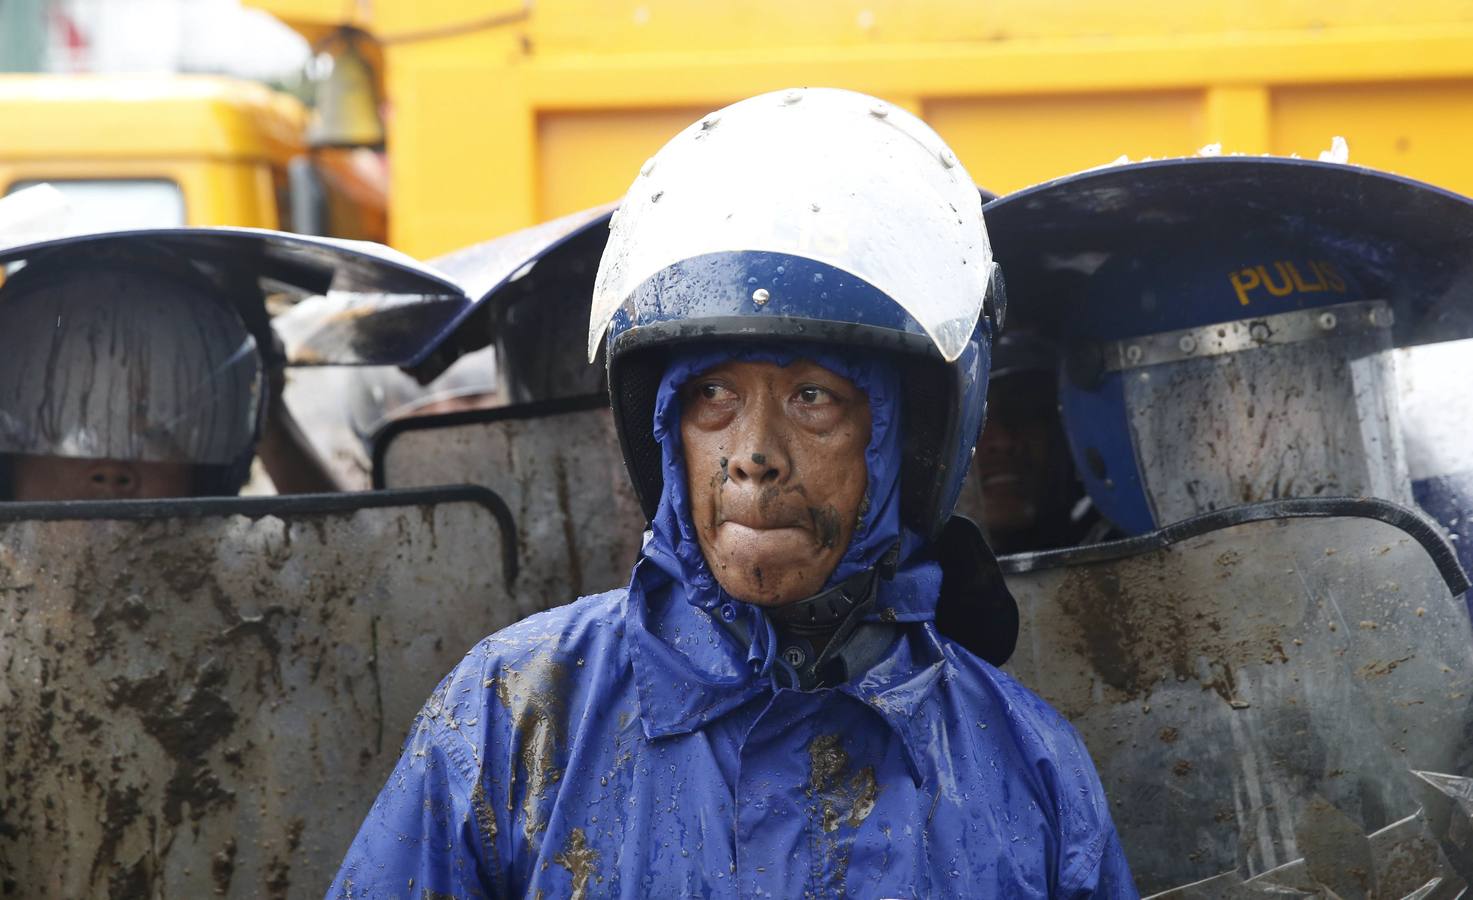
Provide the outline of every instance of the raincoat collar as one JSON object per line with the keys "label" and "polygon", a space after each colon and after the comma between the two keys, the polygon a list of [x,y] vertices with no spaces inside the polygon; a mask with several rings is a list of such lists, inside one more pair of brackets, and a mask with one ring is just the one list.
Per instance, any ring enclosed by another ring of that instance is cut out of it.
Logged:
{"label": "raincoat collar", "polygon": [[[712,614],[667,593],[651,597],[644,589],[650,562],[643,560],[637,564],[633,582],[625,598],[625,617],[635,684],[645,735],[652,740],[691,733],[757,698],[787,688],[776,688],[766,660],[754,649],[744,652]],[[897,627],[893,644],[883,658],[860,677],[831,689],[855,698],[880,716],[902,742],[912,776],[919,782],[923,779],[928,717],[922,713],[949,664],[932,622],[926,622],[908,627]],[[766,616],[756,618],[771,633]],[[769,646],[776,646],[776,635],[769,634]]]}
{"label": "raincoat collar", "polygon": [[[651,739],[692,732],[763,694],[779,690],[774,681],[778,644],[772,624],[759,608],[726,595],[704,562],[689,515],[683,454],[679,441],[679,389],[688,379],[732,358],[789,365],[801,354],[780,347],[729,352],[695,352],[677,355],[667,368],[656,403],[654,433],[661,446],[665,478],[661,500],[631,580],[624,612],[644,730]],[[876,608],[867,619],[883,623],[917,623],[918,627],[898,628],[889,652],[866,673],[836,688],[873,708],[901,738],[917,778],[921,749],[912,720],[939,680],[946,660],[933,625],[941,578],[938,564],[920,559],[924,541],[900,524],[900,386],[894,369],[883,360],[858,360],[836,354],[803,352],[802,356],[846,377],[867,394],[871,406],[872,432],[866,455],[869,478],[866,514],[828,584],[833,584],[874,565],[898,540],[901,550],[895,578],[880,583]],[[749,636],[745,646],[731,633],[734,629]]]}

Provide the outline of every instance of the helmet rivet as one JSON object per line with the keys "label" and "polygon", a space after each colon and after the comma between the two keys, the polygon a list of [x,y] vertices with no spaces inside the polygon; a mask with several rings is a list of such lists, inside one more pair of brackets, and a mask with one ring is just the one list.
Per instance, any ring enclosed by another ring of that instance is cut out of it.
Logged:
{"label": "helmet rivet", "polygon": [[888,108],[882,105],[877,104],[871,108],[870,113],[875,118],[883,119],[887,117],[889,112]]}
{"label": "helmet rivet", "polygon": [[651,174],[655,167],[656,162],[655,157],[650,157],[643,165],[640,170],[641,176],[647,177]]}
{"label": "helmet rivet", "polygon": [[656,203],[660,200],[663,195],[664,191],[657,191],[652,194],[650,199],[652,203]]}
{"label": "helmet rivet", "polygon": [[1255,341],[1260,342],[1267,341],[1271,335],[1271,331],[1266,323],[1262,322],[1255,322],[1250,325],[1249,331],[1250,337]]}
{"label": "helmet rivet", "polygon": [[721,118],[717,115],[710,115],[701,122],[701,126],[702,130],[707,131],[712,130],[719,122]]}
{"label": "helmet rivet", "polygon": [[765,305],[770,300],[770,293],[767,289],[759,288],[752,293],[752,299],[754,303],[759,306]]}
{"label": "helmet rivet", "polygon": [[1194,352],[1197,348],[1197,341],[1192,335],[1182,335],[1178,342],[1178,348],[1183,353],[1189,354]]}
{"label": "helmet rivet", "polygon": [[955,167],[958,161],[953,151],[949,148],[943,148],[940,154],[940,161],[945,168],[950,169]]}
{"label": "helmet rivet", "polygon": [[810,204],[810,208],[812,212],[819,212],[821,207],[818,203],[814,202]]}
{"label": "helmet rivet", "polygon": [[1318,324],[1321,329],[1326,330],[1331,330],[1335,328],[1337,324],[1337,319],[1334,313],[1328,312],[1324,312],[1318,318]]}
{"label": "helmet rivet", "polygon": [[1141,360],[1143,353],[1142,349],[1137,345],[1129,345],[1125,351],[1125,357],[1127,362],[1132,365],[1137,363]]}
{"label": "helmet rivet", "polygon": [[802,99],[803,95],[802,90],[790,90],[783,96],[783,103],[786,105],[791,105],[797,103]]}

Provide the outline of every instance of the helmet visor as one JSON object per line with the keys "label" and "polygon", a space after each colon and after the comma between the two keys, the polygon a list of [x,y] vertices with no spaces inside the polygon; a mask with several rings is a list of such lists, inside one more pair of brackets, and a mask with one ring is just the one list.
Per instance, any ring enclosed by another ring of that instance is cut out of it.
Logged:
{"label": "helmet visor", "polygon": [[0,355],[0,453],[228,466],[253,447],[263,400],[263,365],[256,343],[234,312],[208,299],[170,290],[171,282],[138,278],[101,269],[34,286],[0,304],[7,326]]}

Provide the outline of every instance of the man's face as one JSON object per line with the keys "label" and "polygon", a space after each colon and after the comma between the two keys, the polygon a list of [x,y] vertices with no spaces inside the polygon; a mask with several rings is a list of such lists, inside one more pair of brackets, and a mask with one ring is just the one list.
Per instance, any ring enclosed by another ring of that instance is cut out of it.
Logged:
{"label": "man's face", "polygon": [[190,464],[18,455],[12,458],[13,497],[18,501],[33,501],[143,499],[190,496],[193,486],[193,468]]}
{"label": "man's face", "polygon": [[727,362],[693,379],[682,388],[681,428],[691,513],[702,553],[724,591],[741,600],[775,607],[818,593],[843,556],[861,516],[868,478],[865,453],[872,432],[868,397],[850,381],[810,361],[801,360],[785,367],[763,362]]}
{"label": "man's face", "polygon": [[1052,464],[1056,449],[1057,419],[1052,378],[1048,375],[1021,374],[999,380],[989,392],[988,418],[980,439],[973,465],[972,477],[978,480],[982,496],[985,528],[990,535],[1030,529],[1038,519],[1041,505],[1050,491],[1050,479],[1059,477]]}

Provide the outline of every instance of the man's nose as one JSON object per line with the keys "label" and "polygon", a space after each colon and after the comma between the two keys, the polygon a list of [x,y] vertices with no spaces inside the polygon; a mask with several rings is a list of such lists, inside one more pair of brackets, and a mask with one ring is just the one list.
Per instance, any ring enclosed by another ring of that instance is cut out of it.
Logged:
{"label": "man's nose", "polygon": [[128,462],[113,460],[103,460],[89,467],[87,471],[85,489],[88,495],[97,499],[126,499],[137,496],[140,486],[140,479],[136,468]]}
{"label": "man's nose", "polygon": [[1020,443],[1016,438],[1014,430],[1005,423],[1000,421],[988,423],[982,432],[977,452],[979,456],[1005,457],[1014,455],[1020,448]]}
{"label": "man's nose", "polygon": [[728,477],[737,484],[759,486],[778,483],[786,479],[791,469],[791,463],[782,437],[767,404],[757,404],[758,408],[750,409],[745,421],[741,425],[738,438],[732,446],[733,454],[728,460],[726,470]]}

